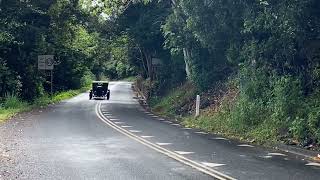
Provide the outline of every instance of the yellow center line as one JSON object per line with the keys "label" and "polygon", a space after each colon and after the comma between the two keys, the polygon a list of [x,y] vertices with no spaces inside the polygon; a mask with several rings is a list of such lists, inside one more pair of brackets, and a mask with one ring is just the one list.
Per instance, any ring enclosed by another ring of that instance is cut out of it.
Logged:
{"label": "yellow center line", "polygon": [[222,173],[208,167],[199,163],[189,159],[174,152],[164,148],[145,139],[132,133],[129,131],[117,125],[104,116],[103,115],[101,111],[101,102],[99,102],[96,106],[95,110],[97,115],[101,121],[108,125],[112,128],[132,139],[152,149],[176,160],[182,163],[198,170],[208,175],[218,179],[221,180],[235,180],[235,178],[234,178]]}

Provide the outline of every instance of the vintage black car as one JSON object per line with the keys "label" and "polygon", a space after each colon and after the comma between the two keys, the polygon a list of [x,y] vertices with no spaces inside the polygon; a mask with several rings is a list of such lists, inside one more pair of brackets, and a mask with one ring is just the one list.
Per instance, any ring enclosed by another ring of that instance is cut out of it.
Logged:
{"label": "vintage black car", "polygon": [[106,81],[93,81],[92,84],[92,89],[90,90],[89,97],[90,101],[93,97],[94,99],[96,98],[103,99],[107,98],[108,101],[110,97],[110,90],[108,88],[108,84],[110,84]]}

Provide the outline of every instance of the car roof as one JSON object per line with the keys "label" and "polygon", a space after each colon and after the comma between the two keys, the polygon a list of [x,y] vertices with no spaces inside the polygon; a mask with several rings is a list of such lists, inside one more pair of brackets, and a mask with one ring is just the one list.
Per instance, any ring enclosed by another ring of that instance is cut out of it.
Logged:
{"label": "car roof", "polygon": [[107,81],[92,81],[92,83],[110,83]]}

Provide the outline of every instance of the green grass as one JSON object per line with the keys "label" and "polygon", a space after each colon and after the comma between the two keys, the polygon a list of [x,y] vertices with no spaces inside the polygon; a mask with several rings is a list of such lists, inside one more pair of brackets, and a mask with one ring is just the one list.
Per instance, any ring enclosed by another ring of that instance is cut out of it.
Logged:
{"label": "green grass", "polygon": [[151,105],[152,111],[159,115],[166,117],[178,119],[185,127],[194,128],[200,129],[210,133],[219,134],[232,139],[238,139],[251,142],[254,141],[255,143],[268,145],[273,143],[277,141],[276,127],[269,123],[260,123],[256,125],[247,125],[241,121],[241,116],[240,118],[238,113],[242,111],[236,111],[226,103],[222,105],[219,111],[213,110],[209,108],[202,110],[200,116],[196,118],[192,114],[184,113],[181,117],[181,112],[186,111],[183,108],[187,102],[190,104],[190,99],[194,100],[196,94],[195,90],[188,85],[182,85],[184,86],[174,89],[164,97],[154,97],[149,104]]}
{"label": "green grass", "polygon": [[118,80],[120,81],[125,81],[132,82],[136,81],[136,77],[134,76],[129,76],[131,77],[127,77],[123,79]]}
{"label": "green grass", "polygon": [[0,123],[3,122],[8,119],[12,117],[18,113],[21,112],[31,110],[31,108],[28,104],[27,106],[18,108],[10,108],[8,109],[0,108]]}
{"label": "green grass", "polygon": [[60,92],[55,94],[51,97],[47,95],[38,98],[31,104],[36,107],[45,106],[49,104],[56,103],[66,99],[68,99],[77,95],[85,91],[86,90],[67,90],[69,91]]}
{"label": "green grass", "polygon": [[13,116],[17,113],[23,111],[25,111],[31,109],[29,104],[20,100],[20,99],[16,97],[18,96],[8,95],[5,99],[3,103],[1,104],[0,109],[0,122],[1,122],[12,117]]}
{"label": "green grass", "polygon": [[273,126],[263,123],[253,127],[244,127],[236,123],[231,119],[227,113],[217,112],[219,113],[201,115],[200,117],[196,118],[190,116],[183,118],[182,123],[185,127],[201,129],[205,131],[210,133],[219,134],[229,138],[237,139],[250,142],[254,142],[260,144],[271,145],[277,141],[276,130]]}
{"label": "green grass", "polygon": [[8,96],[6,97],[4,102],[1,104],[0,109],[0,123],[12,117],[21,112],[29,111],[33,108],[41,107],[46,106],[53,103],[57,103],[63,100],[71,98],[83,92],[87,91],[90,87],[86,87],[78,90],[70,90],[62,92],[57,93],[50,97],[47,95],[45,95],[36,99],[33,103],[27,103],[23,101],[22,101],[16,96]]}
{"label": "green grass", "polygon": [[[153,97],[150,101],[150,107],[151,105],[153,111],[162,116],[169,117],[177,117],[185,113],[186,113],[181,107],[188,103],[189,101],[195,97],[195,91],[194,87],[190,84],[186,84],[178,88],[171,90],[166,96],[162,97]],[[181,110],[180,112],[178,111]]]}

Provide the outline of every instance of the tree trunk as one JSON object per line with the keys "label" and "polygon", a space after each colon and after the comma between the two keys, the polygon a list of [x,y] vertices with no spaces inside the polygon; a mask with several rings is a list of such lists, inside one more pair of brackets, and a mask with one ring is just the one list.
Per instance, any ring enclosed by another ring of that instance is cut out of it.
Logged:
{"label": "tree trunk", "polygon": [[148,74],[148,69],[146,65],[144,53],[142,51],[140,47],[138,47],[140,54],[141,58],[140,58],[142,62],[143,68],[145,72],[145,73],[148,77],[149,72]]}
{"label": "tree trunk", "polygon": [[184,58],[185,65],[185,69],[187,77],[188,79],[190,77],[191,73],[190,74],[190,69],[188,61],[190,58],[190,53],[187,48],[183,48]]}
{"label": "tree trunk", "polygon": [[149,77],[152,82],[153,79],[153,75],[152,62],[152,58],[150,53],[146,52],[145,51],[145,56],[147,64],[148,74]]}

